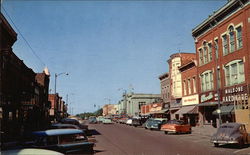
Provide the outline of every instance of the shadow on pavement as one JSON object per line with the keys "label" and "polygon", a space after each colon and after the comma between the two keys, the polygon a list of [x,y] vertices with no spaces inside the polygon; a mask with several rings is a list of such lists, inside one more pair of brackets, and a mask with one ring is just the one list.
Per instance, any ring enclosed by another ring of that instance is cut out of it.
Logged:
{"label": "shadow on pavement", "polygon": [[94,154],[102,152],[105,152],[105,150],[96,150],[95,149]]}
{"label": "shadow on pavement", "polygon": [[93,129],[90,129],[89,132],[93,135],[101,135],[101,132],[100,134],[97,130]]}
{"label": "shadow on pavement", "polygon": [[250,147],[250,144],[246,144],[243,146],[242,147],[242,148],[239,147],[238,145],[234,144],[225,144],[223,145],[219,145],[218,148],[224,148],[233,149],[242,149]]}

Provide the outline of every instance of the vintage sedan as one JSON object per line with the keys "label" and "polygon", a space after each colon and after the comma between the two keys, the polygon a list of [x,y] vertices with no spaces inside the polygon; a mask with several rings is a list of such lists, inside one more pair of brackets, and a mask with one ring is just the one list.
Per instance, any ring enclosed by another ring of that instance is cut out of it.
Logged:
{"label": "vintage sedan", "polygon": [[247,144],[249,141],[248,133],[247,132],[244,124],[236,123],[225,123],[220,126],[215,134],[211,137],[211,141],[214,145],[216,147],[220,146],[218,145],[221,144],[238,144],[240,148],[241,147],[245,144]]}
{"label": "vintage sedan", "polygon": [[166,123],[167,119],[161,118],[157,118],[153,119],[150,123],[147,124],[147,128],[151,130],[160,130],[161,129],[161,125]]}
{"label": "vintage sedan", "polygon": [[104,118],[102,121],[103,124],[112,124],[114,123],[110,120],[112,119],[106,118]]}
{"label": "vintage sedan", "polygon": [[168,134],[169,132],[178,133],[190,133],[191,135],[192,130],[190,125],[189,124],[185,124],[183,121],[179,120],[169,120],[165,125],[164,123],[161,127],[161,130],[164,131],[165,134]]}
{"label": "vintage sedan", "polygon": [[52,150],[67,154],[78,153],[93,153],[93,151],[94,143],[90,142],[87,142],[84,135],[82,130],[74,129],[50,129],[52,130],[38,131],[32,133],[32,134],[34,141],[34,145],[33,143],[32,147],[36,148]]}

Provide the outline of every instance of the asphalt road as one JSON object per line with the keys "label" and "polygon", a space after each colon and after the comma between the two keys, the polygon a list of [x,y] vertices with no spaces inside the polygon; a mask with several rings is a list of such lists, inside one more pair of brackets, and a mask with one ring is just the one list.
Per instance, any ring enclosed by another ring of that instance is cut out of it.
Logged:
{"label": "asphalt road", "polygon": [[108,125],[102,124],[90,124],[89,128],[94,130],[94,136],[97,141],[95,149],[97,155],[204,155],[215,155],[246,154],[250,153],[248,150],[227,147],[220,147],[216,148],[210,143],[208,137],[203,137],[199,135],[188,134],[178,135],[173,134],[171,135],[166,135],[160,131],[154,131],[146,130],[143,128],[137,128],[121,124],[112,124]]}

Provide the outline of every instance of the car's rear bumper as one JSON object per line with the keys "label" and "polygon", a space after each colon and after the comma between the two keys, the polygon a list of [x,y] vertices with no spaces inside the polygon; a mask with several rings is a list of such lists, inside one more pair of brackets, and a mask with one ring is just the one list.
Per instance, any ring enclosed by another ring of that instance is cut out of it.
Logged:
{"label": "car's rear bumper", "polygon": [[215,143],[224,144],[238,144],[239,142],[235,140],[211,140],[211,143]]}

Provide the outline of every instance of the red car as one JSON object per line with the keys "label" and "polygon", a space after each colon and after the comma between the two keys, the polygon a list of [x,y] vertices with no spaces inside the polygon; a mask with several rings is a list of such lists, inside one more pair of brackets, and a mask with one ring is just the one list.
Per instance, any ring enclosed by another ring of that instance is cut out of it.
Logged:
{"label": "red car", "polygon": [[161,130],[165,132],[165,134],[168,134],[168,132],[181,133],[190,133],[191,135],[192,129],[191,131],[191,126],[189,124],[185,124],[183,121],[177,120],[170,120],[165,124],[164,124],[161,126]]}

